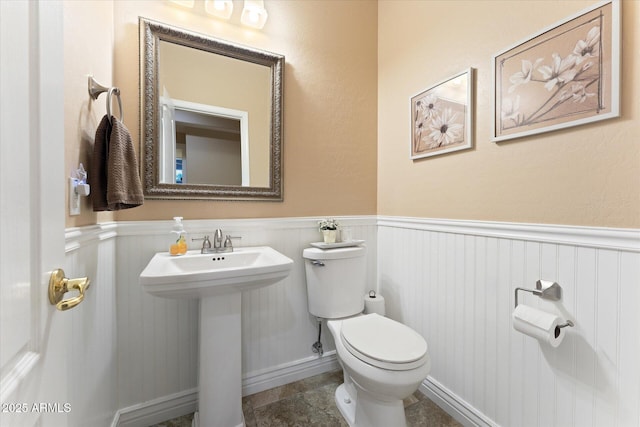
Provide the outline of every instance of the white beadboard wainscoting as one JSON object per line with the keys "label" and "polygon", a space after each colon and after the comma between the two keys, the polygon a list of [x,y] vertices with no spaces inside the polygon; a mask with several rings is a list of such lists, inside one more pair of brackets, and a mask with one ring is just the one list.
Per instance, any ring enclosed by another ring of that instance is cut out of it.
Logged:
{"label": "white beadboard wainscoting", "polygon": [[[118,365],[118,396],[120,425],[141,425],[140,417],[147,423],[151,418],[142,415],[148,406],[140,403],[151,402],[156,407],[166,409],[176,402],[172,399],[163,399],[168,396],[177,396],[181,399],[175,412],[184,411],[184,393],[196,390],[198,367],[198,330],[199,304],[197,300],[171,300],[152,296],[144,292],[138,282],[138,277],[154,253],[167,250],[172,221],[148,221],[144,222],[119,222],[116,254],[116,298]],[[308,313],[305,274],[302,252],[310,243],[322,239],[317,227],[317,218],[292,218],[286,219],[184,221],[190,239],[212,234],[218,227],[226,234],[242,237],[233,244],[237,246],[270,246],[294,260],[294,266],[288,278],[274,285],[242,294],[242,341],[243,393],[247,395],[339,367],[332,353],[333,343],[327,333],[322,334],[326,357],[320,358],[310,350],[317,337],[316,319]],[[368,279],[373,288],[376,283],[376,217],[337,217],[342,225],[352,228],[354,238],[366,240],[368,247]],[[195,242],[189,247],[197,248],[202,242]],[[197,393],[191,394],[194,404]]]}
{"label": "white beadboard wainscoting", "polygon": [[[427,338],[433,369],[421,389],[466,425],[535,426],[583,426],[638,427],[640,421],[640,231],[633,230],[422,219],[394,217],[378,217],[378,276],[380,292],[386,298],[388,315],[412,327]],[[554,349],[512,329],[515,287],[534,288],[537,279],[556,281],[563,287],[562,301],[552,303],[525,292],[519,293],[519,302],[565,316],[575,322],[559,347]]]}
{"label": "white beadboard wainscoting", "polygon": [[[432,371],[421,389],[466,425],[537,426],[640,426],[640,368],[638,364],[640,331],[640,230],[631,230],[365,216],[338,218],[353,230],[353,237],[368,241],[368,281],[386,297],[388,315],[413,327],[427,338],[432,359]],[[70,426],[145,426],[194,410],[197,400],[198,336],[198,301],[166,300],[145,294],[138,284],[138,276],[154,253],[165,250],[172,221],[115,222],[66,230],[66,277],[90,276],[92,283],[84,303],[62,315],[74,316],[69,341],[73,357],[69,364]],[[323,329],[324,358],[312,353],[311,346],[317,337],[316,320],[308,314],[302,250],[321,237],[316,229],[316,218],[286,218],[278,219],[185,221],[190,238],[212,233],[217,228],[243,239],[234,242],[237,246],[270,245],[296,261],[291,276],[276,285],[243,294],[243,393],[250,394],[337,367],[330,335]],[[559,282],[564,292],[562,301],[552,304],[527,293],[521,293],[522,303],[565,314],[577,323],[557,350],[548,348],[512,329],[513,291],[516,286],[533,288],[539,278]]]}
{"label": "white beadboard wainscoting", "polygon": [[116,224],[67,229],[65,235],[66,245],[66,253],[64,269],[67,278],[88,276],[91,281],[84,300],[76,308],[55,315],[72,316],[72,326],[67,339],[70,357],[68,364],[68,394],[71,405],[68,420],[70,426],[109,426],[118,408],[117,359],[118,355],[115,278],[116,274],[115,254],[116,250]]}

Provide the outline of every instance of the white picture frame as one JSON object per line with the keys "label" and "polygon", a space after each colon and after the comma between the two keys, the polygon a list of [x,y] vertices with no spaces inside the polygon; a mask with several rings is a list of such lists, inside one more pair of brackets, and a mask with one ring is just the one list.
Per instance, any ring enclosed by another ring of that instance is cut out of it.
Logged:
{"label": "white picture frame", "polygon": [[498,142],[543,133],[613,118],[620,116],[620,1],[608,0],[599,3],[550,26],[494,55],[492,63],[493,75],[493,111],[492,142]]}
{"label": "white picture frame", "polygon": [[474,81],[474,68],[468,68],[412,96],[410,101],[411,109],[411,129],[410,158],[414,160],[473,148],[473,133],[472,129]]}

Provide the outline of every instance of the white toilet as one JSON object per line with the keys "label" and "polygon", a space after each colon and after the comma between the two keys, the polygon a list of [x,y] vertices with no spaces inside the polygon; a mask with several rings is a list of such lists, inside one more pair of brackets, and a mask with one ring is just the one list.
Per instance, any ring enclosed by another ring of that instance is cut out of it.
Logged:
{"label": "white toilet", "polygon": [[318,318],[325,319],[335,341],[337,355],[344,372],[344,383],[339,386],[335,395],[336,403],[341,413],[350,426],[367,427],[406,427],[403,399],[414,393],[430,371],[430,360],[425,339],[412,329],[400,323],[377,314],[363,314],[366,285],[366,246],[331,249],[308,248],[304,250],[309,312]]}

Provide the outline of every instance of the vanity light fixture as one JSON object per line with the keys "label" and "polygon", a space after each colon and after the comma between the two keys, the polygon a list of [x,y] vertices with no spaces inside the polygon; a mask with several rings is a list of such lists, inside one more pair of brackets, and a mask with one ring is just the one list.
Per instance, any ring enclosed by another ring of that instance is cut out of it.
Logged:
{"label": "vanity light fixture", "polygon": [[195,3],[195,0],[168,0],[173,3],[174,3],[183,7],[189,8],[193,8]]}
{"label": "vanity light fixture", "polygon": [[231,17],[233,10],[233,4],[232,0],[205,0],[205,9],[208,14],[224,19],[228,19]]}
{"label": "vanity light fixture", "polygon": [[241,17],[241,23],[247,26],[259,29],[263,28],[266,22],[268,15],[266,10],[264,7],[264,0],[244,0],[244,6]]}

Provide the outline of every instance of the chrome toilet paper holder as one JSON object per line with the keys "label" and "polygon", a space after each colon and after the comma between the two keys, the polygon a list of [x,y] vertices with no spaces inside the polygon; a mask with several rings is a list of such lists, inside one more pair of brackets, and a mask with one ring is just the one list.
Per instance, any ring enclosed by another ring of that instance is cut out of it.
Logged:
{"label": "chrome toilet paper holder", "polygon": [[[536,289],[530,289],[518,287],[515,288],[515,307],[518,307],[518,291],[530,292],[539,297],[552,301],[559,301],[562,297],[562,288],[558,283],[544,280],[536,280]],[[558,328],[563,328],[569,326],[573,328],[574,324],[571,320],[567,320],[564,324],[558,326]]]}

